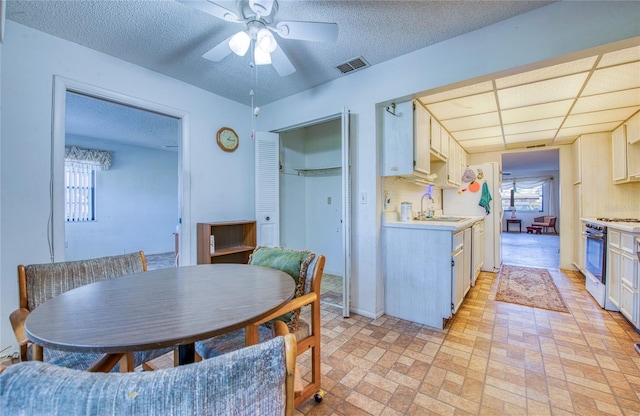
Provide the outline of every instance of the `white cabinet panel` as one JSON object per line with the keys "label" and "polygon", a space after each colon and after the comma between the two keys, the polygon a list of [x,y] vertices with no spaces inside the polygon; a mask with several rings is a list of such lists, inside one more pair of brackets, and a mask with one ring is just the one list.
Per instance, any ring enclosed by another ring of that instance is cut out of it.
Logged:
{"label": "white cabinet panel", "polygon": [[638,295],[637,291],[635,291],[624,285],[621,286],[620,312],[633,324],[637,327],[638,326],[637,319],[637,303]]}
{"label": "white cabinet panel", "polygon": [[613,180],[616,181],[626,180],[628,176],[627,173],[627,142],[625,132],[625,126],[623,125],[612,132],[612,153],[613,161],[612,166],[613,172]]}
{"label": "white cabinet panel", "polygon": [[607,285],[608,291],[608,296],[610,301],[615,307],[620,308],[620,300],[621,282],[620,278],[621,272],[621,254],[616,250],[609,250],[608,260],[609,258],[608,277],[608,281]]}

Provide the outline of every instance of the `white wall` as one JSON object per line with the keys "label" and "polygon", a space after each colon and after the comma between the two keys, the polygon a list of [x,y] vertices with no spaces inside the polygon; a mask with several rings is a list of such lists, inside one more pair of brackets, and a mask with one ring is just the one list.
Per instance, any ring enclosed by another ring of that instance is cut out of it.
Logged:
{"label": "white wall", "polygon": [[[196,264],[195,222],[254,219],[254,147],[249,137],[251,122],[249,108],[179,81],[92,50],[31,29],[8,20],[2,51],[3,57],[0,78],[2,83],[1,144],[0,176],[1,180],[1,202],[0,239],[3,243],[1,248],[0,293],[0,347],[15,342],[8,320],[9,313],[18,305],[17,264],[45,263],[51,261],[47,236],[50,207],[49,192],[51,157],[53,75],[57,75],[145,101],[172,108],[185,115],[181,158],[182,176],[182,197],[190,193],[191,199],[185,201],[182,255],[181,264]],[[241,135],[237,152],[225,153],[216,145],[215,134],[221,126],[230,126]]]}
{"label": "white wall", "polygon": [[81,147],[113,152],[111,169],[96,171],[96,221],[83,223],[65,223],[65,260],[78,260],[125,253],[143,250],[145,254],[154,254],[174,251],[174,234],[178,220],[178,152],[132,146],[121,143],[90,138],[67,136],[67,145],[75,145]]}
{"label": "white wall", "polygon": [[[352,283],[351,292],[352,310],[367,316],[379,316],[383,311],[383,282],[380,245],[380,218],[382,202],[382,189],[378,168],[378,146],[376,106],[390,101],[417,96],[430,90],[490,74],[516,68],[594,47],[640,35],[640,27],[637,23],[638,12],[637,5],[632,2],[558,2],[468,34],[463,35],[346,76],[340,79],[262,107],[261,117],[258,122],[260,130],[278,130],[338,113],[344,105],[348,107],[353,115],[352,157],[352,205],[353,209],[352,238]],[[367,204],[360,204],[358,200],[362,193],[369,195]]]}

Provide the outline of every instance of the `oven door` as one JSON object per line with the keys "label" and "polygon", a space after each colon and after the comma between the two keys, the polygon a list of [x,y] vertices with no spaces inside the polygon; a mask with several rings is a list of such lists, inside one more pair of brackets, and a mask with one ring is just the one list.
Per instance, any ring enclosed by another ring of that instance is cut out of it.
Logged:
{"label": "oven door", "polygon": [[588,231],[585,231],[586,241],[586,246],[585,267],[588,272],[601,283],[604,284],[606,280],[605,274],[606,262],[605,241],[606,235],[598,233],[592,233]]}

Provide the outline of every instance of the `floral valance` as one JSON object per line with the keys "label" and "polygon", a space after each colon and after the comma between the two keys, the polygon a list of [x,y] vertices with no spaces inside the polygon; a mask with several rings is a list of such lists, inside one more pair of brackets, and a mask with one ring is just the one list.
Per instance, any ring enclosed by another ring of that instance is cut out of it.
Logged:
{"label": "floral valance", "polygon": [[65,161],[70,162],[76,162],[84,164],[91,164],[98,170],[108,170],[111,165],[111,152],[101,150],[89,149],[84,149],[74,146],[65,146]]}

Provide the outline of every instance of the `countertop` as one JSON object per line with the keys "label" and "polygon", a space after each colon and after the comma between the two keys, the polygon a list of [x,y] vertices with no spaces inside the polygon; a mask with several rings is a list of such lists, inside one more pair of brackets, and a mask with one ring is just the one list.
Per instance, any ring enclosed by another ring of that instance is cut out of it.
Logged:
{"label": "countertop", "polygon": [[[485,219],[481,216],[464,216],[465,220],[453,222],[449,221],[437,221],[437,219],[426,221],[422,220],[402,221],[398,220],[399,214],[396,212],[384,212],[382,219],[382,227],[403,228],[408,228],[430,230],[450,231],[453,232],[465,229],[471,226],[475,223]],[[454,216],[444,215],[447,217],[452,217]]]}
{"label": "countertop", "polygon": [[622,222],[610,222],[598,220],[595,218],[580,218],[581,221],[585,222],[596,223],[603,226],[626,232],[633,233],[640,233],[640,223]]}

